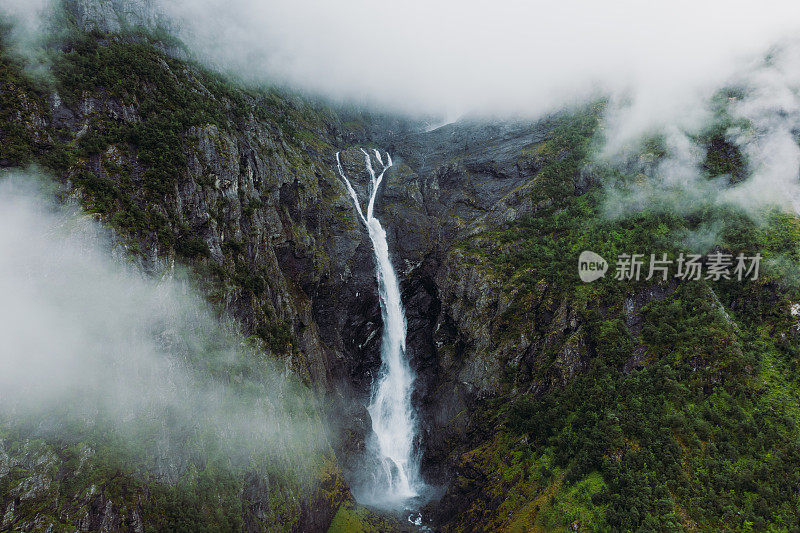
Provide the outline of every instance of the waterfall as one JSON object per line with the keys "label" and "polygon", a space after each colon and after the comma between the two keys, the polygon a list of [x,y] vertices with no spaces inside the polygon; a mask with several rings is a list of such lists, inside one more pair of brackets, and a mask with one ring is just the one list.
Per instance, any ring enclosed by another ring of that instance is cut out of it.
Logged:
{"label": "waterfall", "polygon": [[381,152],[374,150],[375,158],[382,168],[376,175],[370,154],[362,149],[365,159],[366,168],[370,176],[369,193],[366,215],[362,211],[358,196],[346,176],[337,151],[336,156],[339,174],[343,178],[358,214],[367,229],[374,251],[379,299],[384,327],[381,348],[381,367],[378,379],[374,382],[369,408],[381,471],[374,476],[373,499],[386,503],[401,504],[411,498],[417,496],[421,483],[418,479],[418,465],[414,451],[415,419],[411,403],[411,395],[414,378],[406,357],[406,321],[402,305],[398,279],[391,263],[385,231],[374,215],[374,202],[386,170],[393,165],[391,157],[387,152],[385,164]]}

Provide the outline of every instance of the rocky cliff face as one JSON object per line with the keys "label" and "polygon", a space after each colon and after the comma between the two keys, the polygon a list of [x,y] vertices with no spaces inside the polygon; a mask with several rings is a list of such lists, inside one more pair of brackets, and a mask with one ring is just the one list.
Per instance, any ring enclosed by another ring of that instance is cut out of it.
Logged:
{"label": "rocky cliff face", "polygon": [[171,25],[168,18],[160,11],[152,0],[106,0],[102,1],[82,0],[67,0],[63,2],[64,13],[74,20],[75,24],[83,31],[97,31],[103,33],[117,33],[127,30],[140,28],[151,30],[162,29],[167,30]]}
{"label": "rocky cliff face", "polygon": [[[599,121],[602,103],[530,123],[465,121],[427,132],[410,122],[337,110],[280,92],[244,89],[165,51],[163,43],[123,32],[127,2],[67,2],[77,31],[55,55],[52,84],[31,81],[15,61],[3,53],[0,80],[0,165],[10,167],[39,163],[117,234],[132,259],[155,276],[186,264],[219,313],[236,317],[244,331],[315,391],[317,404],[337,423],[330,437],[331,451],[317,479],[298,489],[258,475],[242,484],[243,529],[258,530],[277,519],[295,530],[325,530],[342,504],[350,499],[345,480],[356,472],[370,423],[365,407],[380,361],[381,321],[369,241],[335,172],[334,152],[342,149],[343,163],[363,198],[367,187],[359,145],[381,147],[396,160],[375,203],[401,283],[408,324],[408,351],[417,379],[413,400],[420,417],[423,475],[445,494],[425,512],[443,529],[601,527],[636,529],[655,517],[691,530],[696,520],[719,524],[698,494],[729,482],[691,473],[729,460],[754,461],[733,435],[734,414],[709,422],[685,422],[707,405],[752,397],[731,384],[762,390],[754,345],[787,367],[794,356],[788,346],[796,331],[776,309],[788,309],[788,289],[772,278],[756,286],[689,289],[676,283],[577,286],[574,260],[583,248],[614,255],[633,245],[673,250],[666,233],[694,228],[708,213],[684,220],[661,214],[610,222],[600,215],[601,181],[626,178],[591,163],[586,153]],[[142,529],[153,516],[141,511],[160,489],[131,481],[67,496],[73,504],[64,511],[61,485],[80,469],[82,453],[51,443],[32,453],[33,442],[0,448],[0,494],[5,525],[35,530],[51,517],[90,529]],[[757,246],[764,250],[798,236],[772,227],[761,231]],[[794,431],[779,420],[777,432],[788,436],[774,450],[791,466],[798,457],[788,440]],[[741,228],[732,226],[720,246],[734,251]],[[781,522],[752,504],[746,511],[767,524]],[[630,476],[679,482],[636,485]],[[764,404],[738,406],[752,418]],[[706,444],[724,441],[725,455]],[[727,307],[739,316],[720,318]]]}
{"label": "rocky cliff face", "polygon": [[[351,404],[347,389],[338,387],[344,342],[340,335],[343,327],[328,310],[328,320],[317,324],[314,302],[318,290],[338,302],[340,293],[353,294],[351,265],[366,265],[358,231],[343,189],[329,168],[334,146],[345,134],[338,119],[327,110],[270,93],[252,94],[232,88],[194,67],[166,56],[150,44],[117,37],[78,34],[52,65],[58,79],[48,87],[29,80],[15,61],[4,54],[0,96],[2,100],[2,166],[14,167],[36,162],[48,167],[69,194],[78,194],[85,208],[109,224],[133,260],[154,276],[168,275],[178,262],[192,266],[198,282],[220,313],[238,318],[244,332],[259,340],[262,348],[284,362],[287,369],[318,391],[318,405],[334,410]],[[3,525],[35,530],[48,521],[105,530],[142,528],[142,503],[151,500],[148,488],[135,483],[118,497],[101,487],[87,495],[62,496],[66,480],[78,475],[67,450],[49,443],[41,456],[26,452],[32,441],[10,437],[4,456]],[[332,470],[298,489],[267,478],[245,479],[243,528],[256,531],[271,522],[302,530],[326,529],[340,503],[349,497],[334,459]]]}
{"label": "rocky cliff face", "polygon": [[[535,188],[542,157],[528,155],[548,140],[559,117],[528,123],[489,123],[478,121],[448,125],[434,131],[392,136],[380,140],[399,160],[398,170],[391,174],[380,202],[379,217],[386,222],[390,245],[402,277],[409,328],[409,352],[418,377],[415,398],[422,420],[423,464],[433,482],[445,484],[451,479],[453,465],[447,458],[488,428],[482,428],[473,416],[478,406],[492,398],[505,397],[509,392],[546,391],[552,386],[564,386],[585,364],[591,353],[581,331],[581,319],[569,302],[548,299],[546,287],[541,287],[535,305],[542,314],[518,333],[508,335],[505,317],[514,303],[514,295],[506,292],[506,279],[492,271],[481,259],[463,247],[464,242],[480,243],[486,231],[532,216],[537,207],[530,191]],[[522,371],[525,365],[536,364],[545,348],[557,351],[559,356],[541,373],[549,376],[545,382],[537,382]]]}
{"label": "rocky cliff face", "polygon": [[[388,174],[384,192],[378,197],[378,215],[385,223],[394,260],[401,277],[409,324],[409,351],[418,379],[414,400],[421,415],[425,470],[434,482],[447,482],[449,448],[469,431],[474,403],[499,394],[507,360],[531,348],[525,337],[496,341],[497,320],[511,302],[498,289],[501,281],[477,268],[455,244],[487,228],[523,216],[534,208],[521,191],[536,176],[536,162],[519,157],[522,150],[542,143],[552,125],[547,121],[536,124],[447,126],[431,133],[413,132],[413,126],[394,123],[389,134],[376,123],[351,127],[330,110],[274,93],[250,93],[229,87],[214,76],[166,55],[149,44],[127,38],[76,37],[53,67],[60,79],[50,88],[32,86],[21,73],[12,76],[13,61],[3,87],[8,126],[4,138],[30,144],[19,151],[6,150],[2,158],[5,167],[41,160],[72,190],[81,195],[86,208],[111,224],[132,255],[149,272],[161,276],[179,262],[191,265],[217,309],[238,319],[246,333],[260,337],[263,346],[320,393],[320,400],[332,412],[344,412],[338,449],[344,472],[357,468],[348,458],[357,458],[370,424],[364,406],[379,364],[381,322],[369,242],[333,169],[335,150],[350,144],[369,141],[366,131],[401,163]],[[118,6],[102,4],[116,16],[93,13],[102,6],[79,3],[71,7],[82,30],[116,32]],[[363,171],[360,151],[344,151],[344,163],[355,176]],[[13,139],[12,121],[24,126]],[[175,110],[173,100],[184,101],[186,110]],[[365,189],[366,180],[356,178],[356,188]]]}

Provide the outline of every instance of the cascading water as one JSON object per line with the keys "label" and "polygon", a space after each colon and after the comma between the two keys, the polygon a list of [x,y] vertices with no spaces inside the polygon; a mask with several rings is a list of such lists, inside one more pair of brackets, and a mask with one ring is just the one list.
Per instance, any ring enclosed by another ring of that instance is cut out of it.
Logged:
{"label": "cascading water", "polygon": [[406,321],[402,305],[398,280],[390,259],[386,234],[379,221],[374,216],[374,202],[385,173],[393,164],[391,157],[387,152],[385,164],[379,150],[374,151],[376,160],[382,167],[377,176],[369,153],[362,149],[365,159],[366,168],[370,176],[369,199],[365,217],[355,191],[345,174],[338,151],[336,157],[339,174],[343,179],[361,220],[367,228],[374,251],[379,298],[384,327],[381,348],[381,368],[379,377],[373,388],[369,409],[381,471],[374,476],[372,501],[390,505],[401,505],[417,495],[423,483],[418,479],[418,465],[414,451],[414,439],[416,431],[415,418],[411,403],[411,395],[414,378],[406,357]]}

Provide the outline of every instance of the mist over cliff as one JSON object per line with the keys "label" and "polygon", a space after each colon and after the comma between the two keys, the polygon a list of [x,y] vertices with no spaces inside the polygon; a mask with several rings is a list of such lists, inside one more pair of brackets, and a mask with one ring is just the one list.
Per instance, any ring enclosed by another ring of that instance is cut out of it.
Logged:
{"label": "mist over cliff", "polygon": [[213,463],[236,470],[257,466],[302,475],[328,443],[325,426],[308,390],[242,336],[234,322],[220,322],[180,269],[153,280],[130,261],[125,246],[93,219],[82,214],[76,203],[57,205],[45,178],[32,172],[3,174],[0,184],[0,285],[4,301],[0,315],[0,333],[4,340],[0,355],[0,419],[11,426],[32,427],[34,436],[79,441],[89,435],[107,434],[121,455],[129,455],[148,472],[175,482],[190,465]]}
{"label": "mist over cliff", "polygon": [[[534,115],[602,92],[625,98],[631,107],[631,119],[649,123],[680,117],[699,95],[707,95],[743,66],[796,32],[800,9],[791,2],[773,0],[757,5],[747,2],[676,2],[660,6],[627,0],[607,5],[581,0],[562,7],[548,2],[462,2],[456,7],[446,2],[390,4],[377,11],[369,2],[355,0],[329,5],[306,1],[219,1],[111,0],[100,2],[69,0],[66,4],[83,27],[114,32],[126,27],[175,30],[194,55],[236,76],[252,81],[280,84],[326,96],[413,113],[463,114],[472,112]],[[59,2],[7,0],[2,7],[22,25],[19,40],[30,43]]]}
{"label": "mist over cliff", "polygon": [[[795,3],[776,0],[756,5],[746,2],[681,2],[660,6],[625,1],[608,5],[579,1],[566,8],[540,2],[460,3],[457,10],[447,3],[390,5],[376,13],[369,4],[355,0],[328,6],[310,2],[197,1],[113,0],[99,2],[39,0],[31,2],[8,0],[2,7],[13,27],[7,39],[35,72],[48,75],[47,45],[64,38],[62,28],[68,19],[84,29],[105,32],[142,30],[180,38],[183,44],[171,50],[252,85],[284,87],[338,103],[432,119],[439,125],[465,116],[485,120],[526,117],[533,120],[557,109],[578,106],[596,97],[608,100],[602,131],[597,134],[604,155],[618,164],[637,149],[643,136],[664,136],[673,157],[661,165],[669,186],[706,188],[700,179],[704,146],[697,146],[697,137],[724,113],[742,121],[724,135],[748,154],[757,178],[720,199],[755,205],[797,197],[790,170],[767,160],[775,154],[793,150],[784,134],[794,126],[774,117],[795,109],[794,90],[799,73],[793,58],[797,55],[800,8]],[[729,103],[719,103],[718,96],[733,87],[741,94]]]}
{"label": "mist over cliff", "polygon": [[[637,2],[394,4],[285,2],[114,0],[41,1],[0,3],[8,17],[0,27],[0,237],[0,403],[0,529],[325,531],[378,530],[792,530],[798,519],[800,400],[800,216],[800,76],[794,3],[680,2],[661,7]],[[711,255],[761,257],[759,278],[647,276],[648,257],[696,255],[707,269]],[[610,261],[633,252],[645,258],[639,278],[581,281],[575,267],[583,250]],[[402,483],[391,508],[370,508],[409,464],[418,483]],[[395,423],[388,399],[406,415]],[[370,199],[367,218],[359,215],[360,200]],[[397,385],[379,403],[381,384]],[[376,498],[358,491],[366,479]]]}

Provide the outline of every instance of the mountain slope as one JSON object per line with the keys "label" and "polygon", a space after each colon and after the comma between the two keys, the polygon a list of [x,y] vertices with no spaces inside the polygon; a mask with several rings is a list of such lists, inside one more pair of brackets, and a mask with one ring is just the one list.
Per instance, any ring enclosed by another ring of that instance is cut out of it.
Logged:
{"label": "mountain slope", "polygon": [[[669,156],[645,143],[628,168],[594,163],[595,136],[603,111],[602,103],[508,133],[508,126],[499,126],[481,143],[470,126],[455,126],[435,134],[448,140],[449,152],[435,155],[436,163],[420,159],[419,139],[398,142],[397,152],[410,164],[406,186],[384,201],[386,216],[397,229],[419,224],[421,212],[431,217],[425,231],[439,232],[437,244],[406,250],[416,240],[400,233],[393,244],[413,261],[424,255],[421,266],[408,272],[406,303],[413,308],[419,298],[414,279],[433,281],[437,300],[426,354],[417,365],[424,380],[420,400],[428,417],[424,444],[427,462],[451,482],[442,501],[429,507],[444,530],[546,530],[741,530],[797,527],[798,455],[797,321],[792,312],[798,287],[791,279],[798,251],[798,217],[766,208],[758,216],[710,197],[680,211],[671,204],[656,203],[614,218],[605,213],[606,202],[616,188],[635,190],[655,160]],[[692,253],[691,237],[711,226],[717,227],[711,250],[750,256],[761,253],[764,262],[759,280],[646,281],[647,258],[641,281],[614,281],[613,261],[605,280],[583,285],[575,274],[579,252],[590,249],[609,259],[625,253]],[[409,190],[417,185],[423,206],[411,207]]]}
{"label": "mountain slope", "polygon": [[[33,79],[4,46],[0,66],[0,164],[5,167],[40,164],[91,213],[110,226],[132,260],[155,277],[185,264],[218,313],[235,317],[252,342],[303,382],[321,419],[340,421],[324,438],[331,442],[310,482],[191,469],[179,483],[142,479],[132,464],[114,457],[79,469],[88,449],[111,450],[88,439],[71,443],[48,441],[8,424],[3,426],[0,483],[4,525],[33,530],[47,523],[142,529],[186,528],[323,530],[329,527],[399,528],[353,508],[345,480],[356,472],[369,425],[365,405],[379,361],[380,318],[370,248],[334,166],[333,153],[342,148],[345,166],[356,175],[363,156],[351,146],[381,146],[396,159],[376,204],[403,289],[411,363],[418,376],[413,400],[420,415],[423,474],[445,494],[422,512],[443,530],[790,530],[798,528],[798,406],[796,284],[791,276],[800,245],[798,217],[770,209],[754,214],[710,198],[683,207],[660,202],[612,216],[607,208],[611,197],[632,195],[653,180],[652,167],[670,154],[658,139],[646,139],[625,164],[606,164],[596,157],[606,103],[598,102],[530,122],[463,121],[426,133],[402,121],[334,109],[284,92],[243,88],[180,57],[180,46],[162,35],[98,32],[121,28],[88,25],[81,15],[66,41],[52,50],[52,80]],[[764,269],[758,281],[614,281],[613,258],[622,253],[687,253],[707,229],[714,228],[708,250],[763,255]],[[725,137],[726,123],[697,135],[709,181],[731,175],[730,185],[747,180],[747,161]],[[576,275],[577,257],[588,249],[613,262],[606,279],[583,285]]]}

